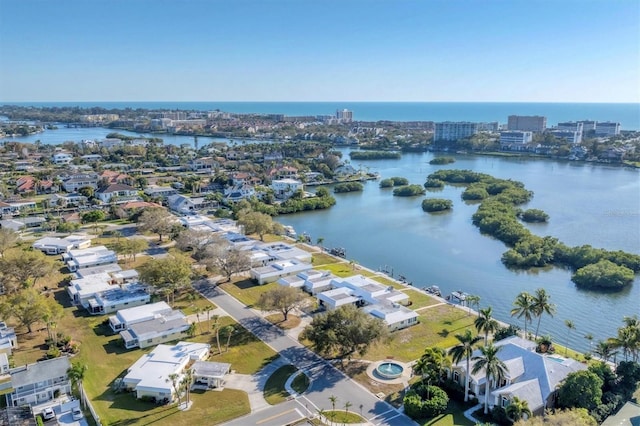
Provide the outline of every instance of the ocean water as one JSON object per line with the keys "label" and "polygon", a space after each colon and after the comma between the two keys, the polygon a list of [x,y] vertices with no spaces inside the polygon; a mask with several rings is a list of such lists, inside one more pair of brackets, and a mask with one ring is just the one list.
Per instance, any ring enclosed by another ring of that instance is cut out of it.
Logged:
{"label": "ocean water", "polygon": [[394,121],[465,121],[506,123],[508,115],[541,115],[547,117],[548,127],[559,123],[557,122],[587,119],[591,120],[620,122],[622,130],[640,130],[640,103],[557,103],[447,102],[298,102],[179,102],[172,101],[159,102],[42,102],[12,103],[16,105],[37,106],[67,106],[117,108],[172,109],[205,111],[218,110],[236,113],[276,113],[291,116],[333,115],[339,109],[348,109],[353,111],[354,120],[361,121],[389,120]]}

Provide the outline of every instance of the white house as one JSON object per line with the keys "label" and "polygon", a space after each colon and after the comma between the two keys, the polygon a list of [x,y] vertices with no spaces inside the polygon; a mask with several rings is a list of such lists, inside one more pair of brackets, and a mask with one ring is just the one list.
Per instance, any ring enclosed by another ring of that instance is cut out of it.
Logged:
{"label": "white house", "polygon": [[308,263],[302,262],[295,259],[280,261],[276,261],[268,265],[251,269],[250,274],[251,278],[257,281],[260,285],[276,281],[280,278],[289,275],[294,274],[312,269],[312,265]]}
{"label": "white house", "polygon": [[65,191],[69,193],[73,193],[77,192],[80,188],[87,187],[93,188],[95,190],[98,186],[98,175],[94,173],[89,173],[87,174],[79,174],[73,175],[67,178],[63,182],[63,187]]}
{"label": "white house", "polygon": [[71,299],[73,304],[82,306],[88,309],[89,303],[89,299],[94,297],[97,293],[108,290],[112,288],[112,278],[107,272],[100,273],[91,275],[84,278],[79,278],[71,280],[67,288],[67,292]]}
{"label": "white house", "polygon": [[18,342],[16,334],[14,328],[7,326],[5,322],[0,322],[0,354],[4,354],[6,356],[11,355],[13,350],[18,347]]}
{"label": "white house", "polygon": [[[506,407],[514,397],[526,401],[533,414],[542,414],[546,408],[553,408],[554,397],[557,387],[570,373],[586,369],[587,366],[576,361],[555,355],[535,353],[536,343],[514,336],[494,343],[501,348],[496,355],[506,364],[508,371],[504,380],[500,383],[490,382],[488,393],[486,389],[486,374],[484,370],[468,375],[466,371],[466,359],[452,366],[449,372],[450,377],[459,384],[464,385],[465,377],[469,376],[470,384],[470,393],[475,395],[482,403],[487,396],[489,406],[497,406]],[[477,349],[472,356],[481,355]],[[470,365],[471,371],[476,362],[472,361]]]}
{"label": "white house", "polygon": [[37,405],[52,400],[58,393],[63,394],[71,394],[71,384],[67,375],[67,371],[70,367],[70,363],[67,356],[60,357],[38,362],[31,364],[18,367],[10,370],[12,392],[6,394],[7,406]]}
{"label": "white house", "polygon": [[281,179],[273,180],[270,187],[273,189],[276,198],[281,199],[287,199],[291,197],[296,191],[300,190],[304,191],[304,186],[302,182],[298,180],[290,178]]}
{"label": "white house", "polygon": [[154,398],[159,401],[172,401],[175,395],[175,391],[169,377],[174,374],[178,374],[178,383],[183,378],[183,374],[188,364],[194,362],[206,360],[209,354],[210,345],[201,343],[179,342],[175,345],[159,345],[152,351],[143,355],[128,369],[127,375],[123,378],[122,383],[126,389],[136,392],[136,398],[149,397]]}
{"label": "white house", "polygon": [[137,323],[147,321],[169,313],[173,310],[165,301],[155,303],[142,306],[128,308],[119,310],[114,316],[109,317],[109,324],[112,330],[116,333],[126,329],[130,326]]}
{"label": "white house", "polygon": [[312,295],[316,295],[321,292],[326,291],[332,288],[331,283],[333,280],[339,278],[330,272],[311,269],[307,271],[301,272],[295,275],[291,275],[280,278],[277,282],[281,285],[289,287],[301,288]]}
{"label": "white house", "polygon": [[97,266],[113,264],[117,264],[117,257],[115,252],[103,246],[96,246],[84,249],[72,249],[62,255],[62,259],[70,271],[73,272],[83,269]]}
{"label": "white house", "polygon": [[243,183],[242,184],[238,184],[224,190],[224,195],[228,201],[239,201],[243,199],[249,198],[256,195],[255,188],[249,184]]}
{"label": "white house", "polygon": [[40,250],[46,254],[53,255],[61,254],[73,249],[85,249],[91,246],[91,239],[85,235],[73,234],[63,238],[47,237],[35,241],[31,246],[35,249]]}
{"label": "white house", "polygon": [[88,306],[85,306],[91,315],[99,315],[111,313],[121,310],[147,304],[151,298],[145,286],[139,283],[125,283],[120,285],[114,284],[111,288],[97,293],[87,300]]}
{"label": "white house", "polygon": [[73,159],[73,155],[69,153],[63,152],[58,152],[52,155],[52,161],[53,163],[58,165],[63,164],[69,164]]}
{"label": "white house", "polygon": [[185,195],[175,194],[167,197],[167,201],[169,209],[182,214],[194,212],[200,208],[202,203],[203,199],[196,199],[184,196]]}
{"label": "white house", "polygon": [[251,265],[254,267],[265,266],[276,261],[297,260],[301,262],[305,262],[310,263],[312,257],[311,253],[288,244],[280,242],[269,243],[255,242],[253,246],[245,246],[244,248],[250,251],[248,253],[251,260]]}
{"label": "white house", "polygon": [[142,200],[138,195],[138,190],[135,188],[125,184],[115,183],[101,188],[96,192],[96,196],[104,203],[109,203],[112,198],[116,197],[117,202],[121,203],[134,200]]}

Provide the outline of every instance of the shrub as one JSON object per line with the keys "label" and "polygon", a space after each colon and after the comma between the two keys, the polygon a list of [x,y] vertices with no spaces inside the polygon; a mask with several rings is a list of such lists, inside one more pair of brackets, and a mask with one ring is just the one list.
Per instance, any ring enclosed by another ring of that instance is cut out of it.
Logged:
{"label": "shrub", "polygon": [[579,286],[589,288],[620,289],[632,283],[634,279],[634,272],[630,269],[616,264],[608,260],[600,260],[597,263],[585,266],[577,270],[570,279]]}
{"label": "shrub", "polygon": [[422,207],[423,211],[428,212],[435,212],[449,210],[452,208],[452,201],[445,199],[432,198],[430,199],[425,199],[422,203]]}
{"label": "shrub", "polygon": [[361,183],[357,182],[343,182],[345,183],[340,183],[334,186],[334,192],[337,193],[350,192],[359,191],[363,191],[364,187]]}
{"label": "shrub", "polygon": [[430,166],[431,165],[441,165],[450,164],[455,162],[455,159],[451,157],[437,157],[429,161]]}
{"label": "shrub", "polygon": [[430,178],[425,182],[424,187],[428,189],[440,189],[444,188],[444,182],[440,180],[436,179],[432,179]]}
{"label": "shrub", "polygon": [[497,331],[494,334],[494,340],[497,341],[513,336],[515,336],[519,333],[520,329],[520,327],[514,325],[510,325],[507,327],[502,327]]}
{"label": "shrub", "polygon": [[61,352],[59,348],[55,346],[51,346],[48,351],[47,350],[46,357],[49,359],[56,358],[61,356]]}
{"label": "shrub", "polygon": [[536,209],[528,209],[523,212],[519,215],[522,220],[526,222],[547,222],[550,216],[542,210]]}
{"label": "shrub", "polygon": [[449,398],[446,392],[437,386],[425,386],[420,383],[408,392],[403,401],[406,414],[414,419],[435,417],[446,410],[448,404]]}

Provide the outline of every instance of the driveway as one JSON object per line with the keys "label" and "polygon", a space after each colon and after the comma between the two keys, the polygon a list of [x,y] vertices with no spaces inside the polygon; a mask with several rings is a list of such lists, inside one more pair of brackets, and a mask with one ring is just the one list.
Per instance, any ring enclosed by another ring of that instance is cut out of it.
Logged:
{"label": "driveway", "polygon": [[252,414],[229,424],[234,425],[266,424],[272,414],[277,424],[287,424],[277,417],[281,415],[288,417],[299,411],[305,415],[315,415],[318,409],[332,409],[329,397],[333,396],[337,397],[336,409],[342,409],[345,403],[350,402],[354,412],[359,412],[374,425],[387,425],[391,426],[412,425],[417,424],[387,403],[374,396],[365,388],[342,373],[327,362],[276,327],[262,318],[258,313],[242,304],[211,283],[201,282],[193,285],[197,290],[281,355],[286,360],[306,373],[311,378],[311,384],[308,390],[294,401],[288,401],[286,407],[282,404]]}

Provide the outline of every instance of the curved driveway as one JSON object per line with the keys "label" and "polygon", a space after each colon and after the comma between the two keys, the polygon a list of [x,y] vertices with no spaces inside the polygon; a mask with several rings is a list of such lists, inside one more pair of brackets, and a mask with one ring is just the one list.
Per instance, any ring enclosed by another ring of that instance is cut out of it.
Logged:
{"label": "curved driveway", "polygon": [[371,424],[392,426],[417,425],[412,420],[387,403],[374,396],[366,389],[346,376],[323,359],[287,335],[278,328],[265,320],[258,314],[212,284],[202,282],[193,285],[197,290],[272,348],[288,361],[306,373],[311,380],[311,385],[305,394],[291,401],[261,410],[228,423],[228,425],[246,426],[250,425],[273,426],[288,424],[307,415],[312,416],[316,414],[318,409],[329,410],[333,408],[328,398],[333,395],[337,397],[336,409],[343,409],[346,402],[351,402],[351,411],[362,414]]}

